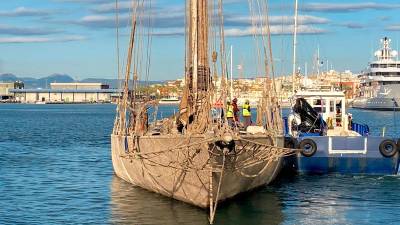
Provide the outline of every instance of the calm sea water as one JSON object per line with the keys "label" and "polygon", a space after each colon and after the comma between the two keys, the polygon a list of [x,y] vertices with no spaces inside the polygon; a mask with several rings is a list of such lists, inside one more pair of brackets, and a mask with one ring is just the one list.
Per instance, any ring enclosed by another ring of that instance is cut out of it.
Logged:
{"label": "calm sea water", "polygon": [[[110,136],[115,112],[115,105],[17,105],[1,104],[0,109],[0,224],[208,224],[206,212],[198,208],[154,194],[133,186],[116,177],[113,173],[110,156]],[[326,175],[324,176],[297,176],[279,179],[274,184],[240,196],[234,200],[221,204],[217,212],[216,224],[400,224],[400,176],[370,176]],[[357,121],[369,123],[374,134],[380,134],[382,127],[386,126],[386,133],[399,136],[400,120],[398,125],[393,122],[393,118],[400,118],[400,114],[395,115],[391,112],[355,111],[351,110]],[[173,108],[165,108],[165,115],[173,112]]]}

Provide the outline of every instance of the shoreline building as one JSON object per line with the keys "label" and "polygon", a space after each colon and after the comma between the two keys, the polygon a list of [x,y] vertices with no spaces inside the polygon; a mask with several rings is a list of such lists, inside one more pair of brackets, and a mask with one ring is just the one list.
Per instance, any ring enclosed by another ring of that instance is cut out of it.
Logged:
{"label": "shoreline building", "polygon": [[15,100],[22,103],[109,103],[117,99],[120,95],[120,91],[117,89],[110,89],[108,85],[100,83],[50,83],[50,89],[11,89],[10,91],[13,95]]}
{"label": "shoreline building", "polygon": [[12,90],[25,88],[24,87],[24,83],[20,82],[21,81],[17,81],[15,82],[10,82],[0,83],[0,101],[3,102],[11,102],[15,101],[13,93],[9,92]]}

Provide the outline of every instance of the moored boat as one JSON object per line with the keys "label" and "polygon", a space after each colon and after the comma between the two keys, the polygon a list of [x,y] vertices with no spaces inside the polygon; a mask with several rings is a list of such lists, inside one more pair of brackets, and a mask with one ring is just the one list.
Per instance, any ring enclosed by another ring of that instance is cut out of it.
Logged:
{"label": "moored boat", "polygon": [[[213,105],[220,102],[222,110],[226,108],[227,95],[226,91],[216,93],[212,80],[211,67],[215,68],[213,76],[216,76],[217,57],[216,48],[209,54],[208,36],[209,30],[207,21],[211,19],[222,18],[221,14],[208,16],[208,0],[190,0],[188,7],[188,39],[184,94],[179,105],[179,112],[172,117],[157,121],[158,102],[145,97],[142,101],[135,100],[136,93],[130,94],[131,66],[132,56],[140,53],[135,51],[136,22],[144,12],[137,13],[139,4],[133,4],[130,41],[125,73],[122,99],[118,103],[113,132],[111,136],[111,147],[113,167],[116,175],[126,181],[143,188],[202,208],[209,208],[211,224],[213,222],[218,202],[234,197],[238,194],[270,183],[280,171],[283,157],[292,154],[294,150],[283,148],[283,129],[279,107],[271,88],[266,83],[264,96],[259,105],[259,125],[249,127],[244,132],[229,126],[221,110],[217,118],[211,115]],[[140,73],[135,70],[133,81],[135,86]],[[214,38],[219,37],[223,45],[224,41],[221,33],[214,33]],[[227,77],[224,73],[225,65],[222,61],[221,77]]]}
{"label": "moored boat", "polygon": [[195,135],[190,138],[182,135],[149,135],[140,137],[136,141],[134,137],[125,137],[118,135],[112,135],[112,159],[115,173],[126,181],[151,191],[204,208],[212,206],[217,200],[221,201],[232,197],[242,192],[270,183],[280,171],[282,162],[281,157],[283,152],[281,148],[273,147],[274,142],[283,140],[268,140],[265,135],[252,135],[236,137],[228,144],[233,146],[231,151],[225,154],[219,149],[223,146],[222,140],[217,138],[212,134]]}
{"label": "moored boat", "polygon": [[293,113],[286,119],[286,145],[299,148],[302,151],[295,157],[291,157],[291,166],[293,166],[301,173],[331,173],[354,174],[387,174],[389,175],[398,174],[399,169],[400,157],[399,151],[400,147],[400,140],[389,137],[374,137],[369,135],[369,128],[367,125],[355,123],[352,115],[346,112],[345,96],[343,92],[337,91],[329,92],[300,92],[295,95],[296,103],[293,107]]}
{"label": "moored boat", "polygon": [[398,52],[390,48],[391,39],[385,37],[381,40],[382,48],[375,52],[376,61],[371,62],[365,72],[359,75],[361,85],[359,95],[351,104],[355,108],[371,110],[394,111],[400,110],[400,62],[397,58],[398,56]]}
{"label": "moored boat", "polygon": [[180,99],[178,97],[172,96],[167,96],[169,97],[162,98],[159,100],[159,104],[178,104],[180,103]]}

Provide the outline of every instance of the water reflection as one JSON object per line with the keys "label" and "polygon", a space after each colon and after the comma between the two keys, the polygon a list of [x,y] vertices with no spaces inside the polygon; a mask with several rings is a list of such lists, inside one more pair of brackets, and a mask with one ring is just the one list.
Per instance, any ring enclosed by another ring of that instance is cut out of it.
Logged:
{"label": "water reflection", "polygon": [[282,223],[284,219],[282,208],[282,202],[278,193],[273,191],[268,187],[262,187],[258,189],[241,195],[236,198],[231,200],[224,203],[219,207],[216,220],[216,224],[244,224],[248,225],[257,224],[269,224],[273,225]]}
{"label": "water reflection", "polygon": [[111,186],[111,223],[116,224],[162,224],[166,225],[183,224],[189,224],[193,225],[200,224],[208,224],[207,215],[206,211],[196,207],[177,201],[165,197],[134,186],[113,175]]}
{"label": "water reflection", "polygon": [[[204,225],[208,223],[208,211],[177,201],[150,192],[134,186],[122,180],[114,175],[111,184],[111,215],[110,222],[114,224],[164,224],[162,225],[189,224],[193,225],[200,224]],[[282,211],[281,202],[277,194],[271,191],[267,188],[263,188],[258,190],[248,193],[239,196],[233,200],[223,203],[218,207],[215,224],[278,224],[282,223],[284,218]]]}
{"label": "water reflection", "polygon": [[386,224],[400,224],[400,219],[393,217],[393,212],[399,212],[400,206],[397,201],[400,197],[400,192],[387,190],[395,190],[399,183],[400,178],[396,176],[360,176],[329,174],[331,175],[313,176],[297,176],[291,179],[283,179],[275,183],[271,188],[277,192],[282,193],[280,198],[283,203],[285,217],[284,224]]}

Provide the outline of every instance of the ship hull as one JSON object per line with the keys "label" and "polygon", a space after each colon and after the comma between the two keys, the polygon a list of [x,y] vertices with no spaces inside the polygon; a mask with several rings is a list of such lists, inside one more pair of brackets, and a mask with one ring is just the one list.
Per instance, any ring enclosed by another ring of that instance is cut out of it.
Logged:
{"label": "ship hull", "polygon": [[327,136],[306,137],[316,143],[316,153],[311,156],[305,156],[300,153],[297,154],[297,157],[288,158],[287,160],[292,159],[290,167],[297,168],[298,173],[305,174],[328,174],[332,173],[343,174],[359,174],[382,175],[396,175],[399,171],[400,156],[398,150],[392,157],[384,156],[380,151],[380,144],[389,138],[381,137],[364,137],[360,136],[354,137],[341,137],[335,136],[331,137]]}
{"label": "ship hull", "polygon": [[202,208],[208,207],[215,202],[231,198],[238,194],[269,183],[274,180],[281,168],[283,155],[275,150],[275,157],[265,157],[265,148],[253,143],[271,144],[271,139],[263,137],[252,137],[250,142],[235,140],[235,149],[227,154],[221,154],[220,150],[203,136],[197,136],[189,137],[181,135],[145,136],[135,138],[116,135],[111,135],[112,151],[112,161],[115,174],[126,181],[143,188]]}
{"label": "ship hull", "polygon": [[180,100],[161,100],[160,99],[159,104],[164,105],[178,105],[180,102]]}
{"label": "ship hull", "polygon": [[389,98],[375,97],[373,98],[367,98],[369,99],[363,98],[359,98],[354,100],[352,104],[353,108],[369,110],[388,111],[400,111],[400,106],[397,104],[400,103],[400,99],[398,98]]}

